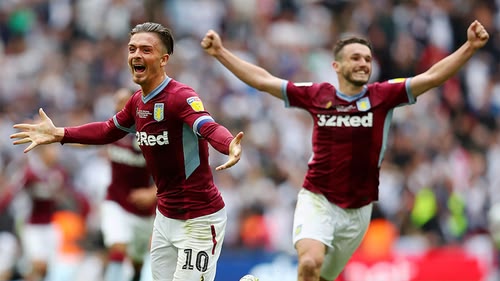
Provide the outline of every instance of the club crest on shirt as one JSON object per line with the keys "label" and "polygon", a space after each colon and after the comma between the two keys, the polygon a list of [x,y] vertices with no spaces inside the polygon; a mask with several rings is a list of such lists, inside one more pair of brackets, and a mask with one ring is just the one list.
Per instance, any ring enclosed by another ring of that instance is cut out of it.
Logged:
{"label": "club crest on shirt", "polygon": [[154,120],[158,121],[162,121],[164,118],[164,104],[162,103],[155,103],[154,106],[154,112],[153,117],[154,115]]}
{"label": "club crest on shirt", "polygon": [[368,97],[364,97],[360,99],[356,102],[357,109],[360,111],[368,111],[371,107],[370,101]]}
{"label": "club crest on shirt", "polygon": [[204,107],[202,102],[200,98],[198,97],[191,97],[187,99],[187,103],[194,109],[192,110],[199,111],[204,111]]}

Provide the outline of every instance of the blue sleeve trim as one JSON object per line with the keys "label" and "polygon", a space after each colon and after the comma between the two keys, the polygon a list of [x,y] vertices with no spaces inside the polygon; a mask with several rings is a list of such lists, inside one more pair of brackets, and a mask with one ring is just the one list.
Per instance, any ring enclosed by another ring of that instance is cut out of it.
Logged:
{"label": "blue sleeve trim", "polygon": [[193,125],[193,131],[196,135],[201,137],[200,130],[203,125],[208,122],[215,122],[213,118],[210,116],[202,116],[195,121]]}
{"label": "blue sleeve trim", "polygon": [[290,103],[288,99],[287,92],[287,86],[289,82],[290,81],[284,80],[283,80],[281,88],[282,94],[283,99],[285,104],[285,107],[290,107]]}
{"label": "blue sleeve trim", "polygon": [[409,100],[409,104],[412,104],[416,102],[416,99],[413,94],[411,90],[410,83],[410,82],[412,78],[407,78],[405,81],[405,86],[407,94],[408,100]]}
{"label": "blue sleeve trim", "polygon": [[115,114],[115,116],[113,116],[113,121],[114,123],[117,128],[129,133],[133,133],[132,134],[136,133],[135,126],[135,125],[129,128],[124,127],[119,124],[117,119]]}

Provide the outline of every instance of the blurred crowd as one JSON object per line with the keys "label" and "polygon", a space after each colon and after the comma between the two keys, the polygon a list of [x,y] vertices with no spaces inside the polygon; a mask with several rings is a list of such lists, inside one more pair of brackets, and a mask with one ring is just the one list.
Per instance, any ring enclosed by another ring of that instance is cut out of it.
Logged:
{"label": "blurred crowd", "polygon": [[[477,18],[490,33],[490,40],[455,77],[442,86],[420,97],[416,105],[396,109],[381,173],[380,196],[374,217],[386,219],[399,229],[399,247],[407,249],[463,243],[474,237],[482,237],[483,245],[500,245],[500,1],[489,0],[138,0],[1,0],[0,5],[0,215],[0,231],[22,232],[21,222],[27,217],[29,202],[16,187],[16,176],[38,152],[22,153],[24,147],[11,145],[12,125],[37,116],[38,108],[42,107],[58,126],[78,125],[86,122],[106,120],[114,114],[112,94],[121,87],[137,89],[130,76],[126,60],[128,33],[135,24],[147,21],[159,22],[172,29],[177,44],[166,68],[168,75],[195,88],[214,119],[234,132],[245,131],[243,156],[239,164],[224,172],[214,172],[215,180],[225,199],[229,217],[225,248],[260,249],[292,253],[291,226],[296,194],[301,185],[311,150],[311,117],[299,110],[285,109],[283,102],[246,86],[202,50],[200,41],[209,28],[219,31],[227,47],[249,61],[259,64],[275,75],[296,82],[308,81],[338,83],[331,65],[333,60],[331,47],[340,36],[347,33],[363,34],[372,41],[374,52],[373,81],[412,76],[423,71],[461,45],[466,39],[467,26]],[[84,250],[99,249],[99,205],[109,181],[109,166],[102,147],[56,145],[58,160],[69,176],[68,185],[77,200],[63,200],[58,209],[79,214],[85,223],[78,243]],[[213,151],[211,160],[214,166],[225,161],[225,157]]]}

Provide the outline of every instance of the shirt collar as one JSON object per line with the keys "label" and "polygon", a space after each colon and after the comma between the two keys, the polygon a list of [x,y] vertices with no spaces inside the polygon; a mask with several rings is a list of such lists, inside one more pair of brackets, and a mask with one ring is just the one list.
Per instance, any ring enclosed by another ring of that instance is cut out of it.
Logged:
{"label": "shirt collar", "polygon": [[365,85],[361,91],[357,94],[350,96],[352,95],[347,95],[338,90],[336,91],[336,95],[340,98],[349,102],[355,101],[356,100],[360,98],[366,94],[367,90],[367,86]]}
{"label": "shirt collar", "polygon": [[173,79],[168,76],[167,75],[163,82],[159,85],[152,91],[147,95],[146,96],[142,96],[142,99],[143,103],[147,103],[148,101],[152,99],[162,91],[169,83],[169,82]]}

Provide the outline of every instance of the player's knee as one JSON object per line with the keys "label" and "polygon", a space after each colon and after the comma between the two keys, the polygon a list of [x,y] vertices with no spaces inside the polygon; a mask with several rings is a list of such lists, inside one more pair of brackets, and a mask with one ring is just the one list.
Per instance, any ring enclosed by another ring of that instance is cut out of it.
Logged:
{"label": "player's knee", "polygon": [[314,274],[314,275],[319,274],[319,272],[323,263],[324,257],[320,256],[305,255],[299,258],[299,268],[305,275],[309,275]]}
{"label": "player's knee", "polygon": [[322,264],[322,259],[317,259],[310,257],[303,257],[299,259],[298,274],[298,280],[301,281],[315,281],[319,280],[321,266]]}
{"label": "player's knee", "polygon": [[36,260],[32,262],[32,269],[37,275],[44,276],[46,275],[48,269],[48,265],[46,261],[40,260]]}

